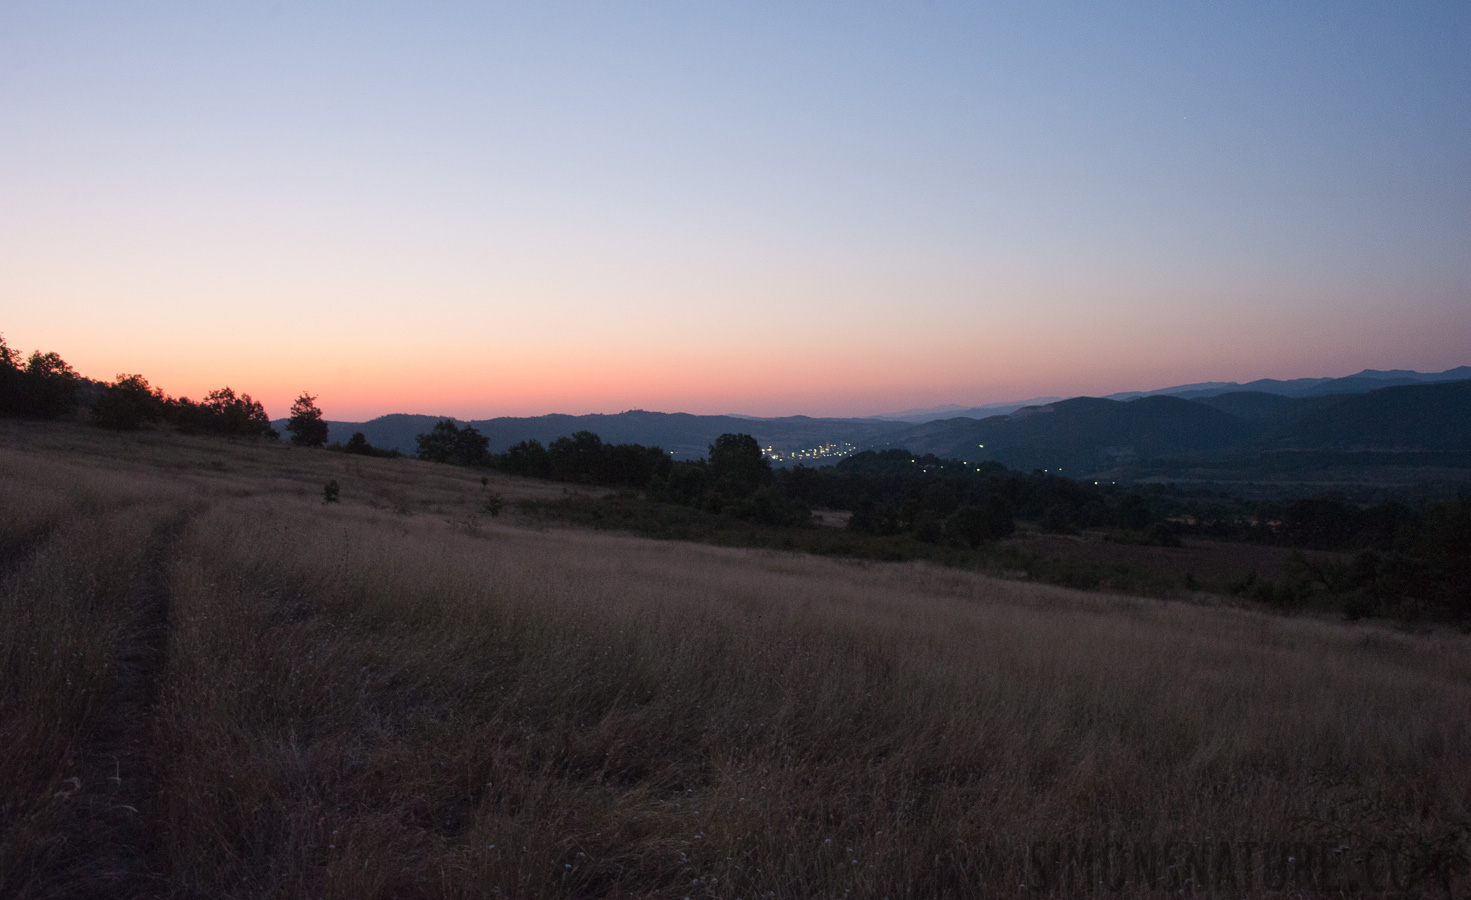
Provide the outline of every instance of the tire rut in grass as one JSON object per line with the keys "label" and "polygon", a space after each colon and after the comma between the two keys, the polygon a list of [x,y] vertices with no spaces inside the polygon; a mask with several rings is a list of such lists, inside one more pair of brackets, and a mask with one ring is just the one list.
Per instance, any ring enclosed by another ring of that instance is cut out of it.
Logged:
{"label": "tire rut in grass", "polygon": [[4,542],[0,542],[0,580],[17,570],[51,540],[60,529],[61,523],[59,519],[42,523]]}
{"label": "tire rut in grass", "polygon": [[74,836],[71,879],[76,887],[67,895],[88,898],[143,898],[170,895],[156,843],[156,784],[152,769],[154,764],[153,725],[160,684],[166,672],[170,615],[170,571],[175,541],[188,520],[188,513],[178,513],[155,526],[142,553],[139,586],[132,612],[130,633],[118,653],[116,672],[108,697],[82,756],[81,779],[91,787],[80,809]]}

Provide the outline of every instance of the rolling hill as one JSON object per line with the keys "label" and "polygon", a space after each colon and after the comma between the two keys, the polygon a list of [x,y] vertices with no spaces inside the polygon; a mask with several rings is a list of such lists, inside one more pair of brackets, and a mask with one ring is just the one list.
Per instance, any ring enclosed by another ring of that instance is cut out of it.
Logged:
{"label": "rolling hill", "polygon": [[1471,380],[1381,388],[1367,393],[1294,398],[1258,392],[1235,392],[1198,400],[1156,395],[1125,401],[1081,397],[980,420],[953,419],[916,426],[892,439],[914,451],[971,460],[992,460],[1020,470],[1038,468],[1084,477],[1105,474],[1127,477],[1131,463],[1175,459],[1182,467],[1208,460],[1217,465],[1285,451],[1336,451],[1357,453],[1365,464],[1383,462],[1375,454],[1412,452],[1463,455],[1471,451]]}
{"label": "rolling hill", "polygon": [[[534,440],[544,443],[585,430],[598,434],[605,442],[642,444],[662,447],[681,459],[700,458],[719,435],[726,433],[750,433],[763,444],[786,449],[818,446],[824,443],[843,441],[861,447],[883,442],[886,436],[909,426],[905,424],[866,419],[834,419],[799,416],[766,419],[731,416],[713,416],[633,410],[615,414],[570,415],[556,414],[534,417],[508,417],[463,421],[487,436],[491,452],[501,452],[518,442]],[[329,441],[346,441],[354,431],[361,431],[373,446],[415,453],[417,435],[428,432],[441,417],[420,415],[393,414],[361,423],[329,421]],[[276,427],[284,429],[284,419]]]}
{"label": "rolling hill", "polygon": [[[1192,397],[1156,393],[1126,399],[1077,397],[983,417],[957,416],[918,423],[876,419],[714,416],[634,410],[610,415],[507,417],[468,421],[487,437],[494,453],[527,439],[546,443],[579,431],[590,430],[609,442],[659,446],[684,459],[699,458],[720,433],[744,432],[781,451],[843,443],[856,450],[896,447],[970,461],[991,460],[1020,470],[1043,469],[1077,477],[1188,477],[1203,465],[1216,472],[1251,468],[1254,478],[1270,478],[1275,470],[1290,471],[1294,480],[1304,479],[1302,458],[1285,462],[1281,453],[1335,452],[1334,469],[1384,465],[1390,454],[1422,454],[1414,465],[1461,471],[1450,480],[1471,481],[1471,380],[1436,380],[1359,390],[1366,385],[1404,380],[1419,373],[1367,372],[1348,378],[1273,383],[1276,390],[1223,391]],[[416,436],[431,429],[438,416],[395,414],[360,423],[330,422],[330,441],[343,441],[360,430],[374,446],[414,453]],[[1353,389],[1345,393],[1317,393],[1335,384]],[[1417,480],[1401,471],[1394,478]],[[1288,395],[1284,384],[1301,396]]]}

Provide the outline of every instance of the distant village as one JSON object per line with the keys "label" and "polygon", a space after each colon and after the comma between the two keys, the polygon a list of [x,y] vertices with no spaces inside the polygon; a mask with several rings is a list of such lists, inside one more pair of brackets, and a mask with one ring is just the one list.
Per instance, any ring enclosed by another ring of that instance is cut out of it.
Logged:
{"label": "distant village", "polygon": [[810,448],[780,451],[771,446],[762,447],[762,456],[775,463],[792,463],[821,460],[837,460],[858,452],[859,448],[851,443],[839,441],[826,443]]}

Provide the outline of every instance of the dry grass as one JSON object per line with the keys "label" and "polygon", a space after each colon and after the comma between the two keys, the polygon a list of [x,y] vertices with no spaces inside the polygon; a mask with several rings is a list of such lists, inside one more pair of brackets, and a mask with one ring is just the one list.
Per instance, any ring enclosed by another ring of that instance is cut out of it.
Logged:
{"label": "dry grass", "polygon": [[[920,565],[864,564],[564,530],[537,530],[479,513],[487,489],[512,497],[560,494],[561,488],[425,464],[160,435],[102,436],[66,425],[6,425],[0,435],[6,572],[0,645],[0,894],[247,897],[578,896],[973,897],[1018,892],[1032,841],[1298,840],[1300,815],[1330,815],[1337,796],[1320,779],[1359,780],[1384,814],[1376,828],[1430,834],[1471,807],[1471,663],[1467,638],[1067,591]],[[342,484],[342,504],[320,502],[328,477]]]}
{"label": "dry grass", "polygon": [[1188,538],[1178,547],[1151,546],[1110,541],[1098,533],[1071,536],[1034,532],[1026,532],[1003,542],[1003,546],[1066,562],[1102,566],[1124,564],[1164,576],[1176,584],[1187,574],[1209,583],[1221,583],[1240,579],[1251,573],[1272,581],[1280,580],[1291,572],[1293,555],[1302,556],[1316,565],[1343,564],[1352,559],[1352,554],[1322,551],[1304,551],[1283,547]]}

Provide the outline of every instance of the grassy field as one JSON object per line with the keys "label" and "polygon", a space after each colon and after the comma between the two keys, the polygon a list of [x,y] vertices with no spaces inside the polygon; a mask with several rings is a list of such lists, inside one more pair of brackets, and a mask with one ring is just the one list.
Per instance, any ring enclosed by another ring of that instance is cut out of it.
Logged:
{"label": "grassy field", "polygon": [[[802,552],[813,555],[895,562],[926,562],[1007,578],[1088,590],[1197,602],[1224,597],[1271,607],[1344,614],[1343,599],[1328,592],[1296,604],[1264,602],[1253,586],[1269,587],[1293,580],[1294,568],[1345,566],[1353,560],[1353,554],[1194,538],[1175,539],[1170,546],[1161,546],[1145,533],[1096,529],[1073,534],[1046,533],[1033,523],[1019,522],[1015,535],[975,547],[921,540],[911,534],[879,535],[859,533],[842,526],[852,514],[830,510],[815,512],[810,522],[781,525],[766,524],[677,504],[651,501],[633,491],[614,491],[596,495],[575,491],[554,496],[520,500],[515,507],[543,526],[572,526],[725,546]],[[1414,616],[1400,616],[1408,624]]]}
{"label": "grassy field", "polygon": [[[1335,896],[1385,884],[1416,894],[1465,894],[1471,794],[1471,640],[1463,635],[1073,591],[914,563],[867,563],[550,527],[515,510],[489,515],[485,499],[556,500],[562,487],[425,463],[157,433],[117,436],[70,424],[0,423],[0,897],[802,897],[1073,896],[1083,893]],[[327,481],[339,484],[341,503],[322,502]]]}

